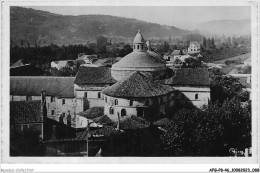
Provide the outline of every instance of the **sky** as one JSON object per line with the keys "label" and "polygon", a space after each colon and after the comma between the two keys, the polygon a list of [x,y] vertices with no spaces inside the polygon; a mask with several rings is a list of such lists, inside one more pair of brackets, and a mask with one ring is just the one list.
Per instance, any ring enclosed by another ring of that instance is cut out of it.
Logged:
{"label": "sky", "polygon": [[99,6],[28,6],[25,8],[31,8],[46,11],[53,13],[65,15],[80,15],[97,14],[117,16],[122,17],[133,18],[141,20],[148,22],[157,23],[162,25],[166,25],[175,26],[184,29],[193,29],[195,26],[195,24],[206,22],[213,20],[233,19],[237,20],[244,19],[250,19],[251,13],[250,6],[160,6]]}

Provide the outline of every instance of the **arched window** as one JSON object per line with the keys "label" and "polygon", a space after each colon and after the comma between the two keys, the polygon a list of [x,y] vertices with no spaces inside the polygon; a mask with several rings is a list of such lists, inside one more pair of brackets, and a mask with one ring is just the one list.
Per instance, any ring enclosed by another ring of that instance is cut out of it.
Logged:
{"label": "arched window", "polygon": [[198,94],[195,94],[195,99],[198,99]]}
{"label": "arched window", "polygon": [[130,100],[130,106],[133,106],[133,100]]}
{"label": "arched window", "polygon": [[107,97],[105,97],[105,102],[107,102]]}
{"label": "arched window", "polygon": [[115,99],[115,105],[118,105],[118,101],[119,100]]}
{"label": "arched window", "polygon": [[126,116],[126,109],[122,109],[121,112],[121,116]]}
{"label": "arched window", "polygon": [[101,94],[102,93],[98,92],[98,98],[101,98]]}
{"label": "arched window", "polygon": [[111,106],[109,112],[110,114],[114,114],[114,110]]}
{"label": "arched window", "polygon": [[87,98],[87,92],[84,93],[85,98]]}

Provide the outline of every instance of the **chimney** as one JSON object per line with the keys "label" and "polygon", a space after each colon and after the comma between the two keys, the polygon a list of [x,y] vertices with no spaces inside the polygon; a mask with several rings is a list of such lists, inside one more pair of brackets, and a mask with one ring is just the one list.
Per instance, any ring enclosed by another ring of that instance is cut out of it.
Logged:
{"label": "chimney", "polygon": [[117,112],[118,118],[117,126],[117,130],[120,131],[120,117],[119,112]]}

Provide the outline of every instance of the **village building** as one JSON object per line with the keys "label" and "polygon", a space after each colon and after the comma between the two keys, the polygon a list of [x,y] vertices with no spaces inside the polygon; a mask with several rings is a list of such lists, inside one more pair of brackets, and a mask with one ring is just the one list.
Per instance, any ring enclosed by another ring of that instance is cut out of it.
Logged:
{"label": "village building", "polygon": [[90,67],[80,66],[79,70],[76,77],[74,84],[74,90],[76,98],[76,105],[77,103],[76,114],[92,107],[100,107],[104,106],[104,103],[103,94],[100,92],[108,86],[112,85],[112,84],[116,83],[116,80],[111,76],[111,72],[110,68],[104,67]]}
{"label": "village building", "polygon": [[129,116],[133,115],[138,117],[142,117],[146,119],[153,120],[158,119],[166,115],[166,113],[173,105],[172,97],[174,96],[173,92],[174,90],[172,87],[160,84],[161,83],[155,82],[149,75],[148,77],[140,72],[135,72],[130,76],[119,81],[113,85],[106,88],[103,91],[105,103],[104,114],[108,116],[111,120],[116,121],[118,120],[118,116],[122,117]]}
{"label": "village building", "polygon": [[91,108],[90,108],[84,111],[80,112],[76,114],[76,128],[86,128],[89,124],[89,127],[103,127],[99,125],[94,122],[93,119],[98,118],[96,117],[101,117],[104,113],[104,107],[93,107]]}
{"label": "village building", "polygon": [[44,108],[43,104],[41,100],[35,100],[33,101],[11,101],[10,104],[10,125],[11,133],[15,133],[22,134],[29,132],[36,133],[40,139],[43,139],[44,131],[43,133],[44,113]]}
{"label": "village building", "polygon": [[79,54],[77,60],[76,58],[76,62],[79,62],[84,61],[85,64],[92,64],[96,61],[98,60],[97,55],[89,55]]}
{"label": "village building", "polygon": [[63,68],[68,68],[72,69],[74,68],[76,63],[75,60],[61,60],[59,61],[52,61],[51,63],[51,67],[54,68],[58,69],[59,70]]}
{"label": "village building", "polygon": [[181,91],[186,97],[190,99],[194,106],[196,106],[199,108],[204,105],[207,105],[210,99],[210,86],[209,73],[207,69],[208,68],[180,68],[174,70],[174,76],[168,79],[162,80],[164,81],[163,83],[167,85],[171,86],[177,90]]}
{"label": "village building", "polygon": [[117,81],[128,77],[133,73],[136,71],[139,71],[158,79],[162,78],[164,76],[166,67],[165,63],[164,63],[160,61],[156,58],[152,56],[148,53],[147,52],[145,48],[145,42],[143,37],[140,32],[139,30],[138,32],[134,39],[133,44],[133,52],[129,54],[124,57],[118,62],[112,65],[111,72],[112,77],[117,80]]}
{"label": "village building", "polygon": [[190,42],[188,49],[188,52],[189,54],[198,53],[201,51],[201,45],[197,42],[193,41],[195,42]]}
{"label": "village building", "polygon": [[[28,101],[41,100],[41,92],[44,91],[46,92],[46,97],[47,117],[53,119],[57,121],[61,121],[67,125],[67,120],[75,120],[76,100],[74,93],[74,83],[75,77],[64,77],[42,76],[21,76],[17,77],[12,75],[10,78],[10,101]],[[76,124],[72,122],[72,125]]]}

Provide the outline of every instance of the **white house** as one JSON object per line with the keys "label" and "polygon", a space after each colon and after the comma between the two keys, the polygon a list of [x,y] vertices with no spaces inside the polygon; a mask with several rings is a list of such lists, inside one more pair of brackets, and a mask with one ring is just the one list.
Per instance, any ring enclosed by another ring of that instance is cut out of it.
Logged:
{"label": "white house", "polygon": [[190,42],[190,44],[188,48],[188,53],[191,54],[195,53],[199,53],[201,49],[201,45],[197,42]]}

